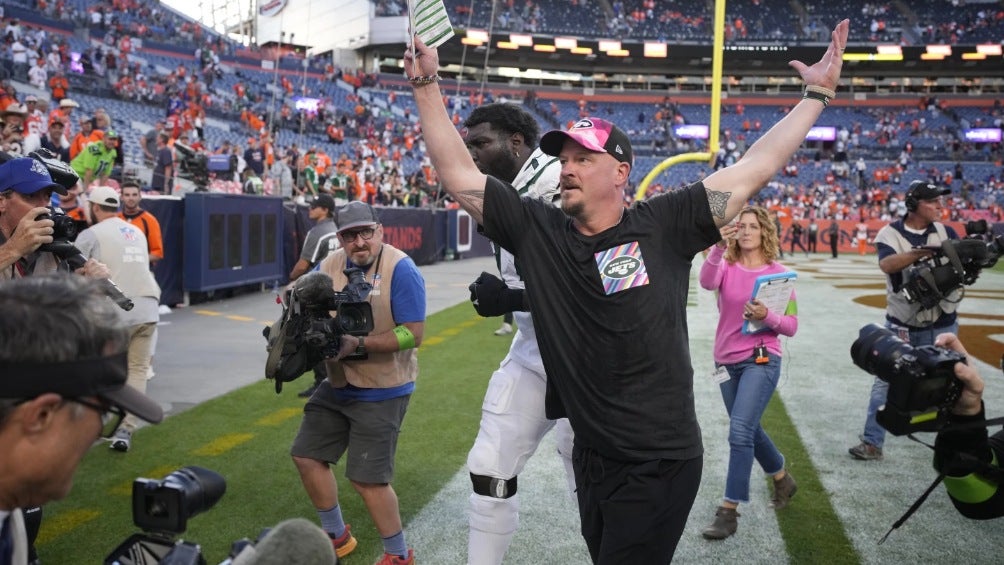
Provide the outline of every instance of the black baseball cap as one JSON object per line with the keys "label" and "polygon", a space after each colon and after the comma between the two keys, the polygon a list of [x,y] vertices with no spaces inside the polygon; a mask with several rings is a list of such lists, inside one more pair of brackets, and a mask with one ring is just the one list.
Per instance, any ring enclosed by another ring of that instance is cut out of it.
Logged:
{"label": "black baseball cap", "polygon": [[566,140],[570,139],[592,151],[608,153],[620,162],[633,164],[633,153],[630,141],[625,133],[613,123],[599,118],[588,117],[579,120],[566,131],[554,130],[547,133],[541,138],[540,149],[547,155],[558,156]]}
{"label": "black baseball cap", "polygon": [[76,398],[96,396],[150,423],[159,423],[163,418],[163,411],[160,405],[143,393],[126,384],[128,369],[126,351],[110,356],[90,359],[45,363],[0,361],[0,398],[33,398],[46,393],[55,393],[67,398]]}
{"label": "black baseball cap", "polygon": [[336,207],[333,197],[327,194],[320,194],[313,199],[309,206],[312,208],[321,207],[325,208],[330,211],[334,211]]}
{"label": "black baseball cap", "polygon": [[936,184],[923,180],[915,180],[909,186],[906,195],[907,198],[912,198],[918,201],[935,199],[951,193],[950,188],[941,188]]}

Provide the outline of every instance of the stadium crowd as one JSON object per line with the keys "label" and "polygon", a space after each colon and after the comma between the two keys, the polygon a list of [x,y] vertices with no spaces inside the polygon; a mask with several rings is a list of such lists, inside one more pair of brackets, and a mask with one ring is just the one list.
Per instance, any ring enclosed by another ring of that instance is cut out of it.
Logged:
{"label": "stadium crowd", "polygon": [[[451,204],[439,196],[437,177],[425,157],[425,145],[409,100],[375,74],[341,69],[317,56],[307,60],[309,72],[268,72],[220,62],[242,51],[264,58],[304,60],[303,52],[256,47],[246,49],[151,0],[117,0],[80,5],[65,0],[29,2],[43,17],[84,27],[90,36],[84,43],[52,26],[27,24],[14,17],[4,17],[0,72],[5,78],[0,103],[5,122],[24,122],[24,132],[5,132],[4,149],[15,152],[47,138],[46,146],[69,144],[68,161],[111,129],[119,134],[112,180],[168,171],[172,177],[192,178],[196,189],[273,194],[306,200],[324,192],[340,201],[361,200],[384,206],[430,206]],[[795,215],[842,218],[895,218],[902,215],[901,196],[910,180],[922,178],[957,188],[945,210],[951,218],[965,218],[974,209],[992,220],[1001,218],[1004,151],[1000,143],[974,144],[960,140],[959,131],[971,127],[1001,127],[1004,118],[999,99],[977,113],[959,114],[946,100],[923,97],[912,108],[863,107],[839,127],[835,142],[807,145],[764,192],[767,204],[795,209]],[[522,101],[544,124],[560,129],[585,114],[608,117],[624,124],[630,135],[639,137],[639,157],[656,165],[655,156],[706,150],[705,141],[678,137],[674,127],[699,121],[706,109],[678,103],[667,96],[657,104],[557,100],[529,91]],[[762,126],[790,109],[778,106],[745,106],[741,103],[723,105],[721,149],[702,175],[734,162],[763,133]],[[606,26],[630,33],[647,21],[664,30],[677,24],[697,30],[706,23],[681,2],[645,0],[638,2],[615,2]],[[775,13],[752,15],[736,6],[728,19],[730,37],[800,35]],[[560,32],[558,19],[547,13],[553,5],[509,3],[500,18],[503,30],[517,19],[540,32]],[[456,95],[445,99],[456,125],[480,103],[506,99],[491,93]],[[955,28],[998,27],[1004,16],[993,8],[965,11]],[[856,7],[864,19],[900,21],[899,9],[879,2]],[[148,46],[170,38],[193,46],[192,57],[169,56]],[[136,103],[159,109],[161,116],[142,113],[150,128],[140,132],[133,116],[125,116]],[[185,182],[143,183],[146,190],[180,192]],[[157,139],[164,133],[172,162],[157,164]],[[397,2],[379,2],[375,12],[392,16],[403,9]],[[662,176],[647,190],[649,195],[676,188]],[[807,2],[810,22],[832,11]],[[54,120],[63,124],[63,139],[48,134]],[[632,200],[640,178],[633,178],[625,202]],[[191,154],[205,156],[210,169],[202,172],[200,161]],[[918,16],[930,16],[927,4],[917,7]],[[582,1],[585,13],[594,8]]]}

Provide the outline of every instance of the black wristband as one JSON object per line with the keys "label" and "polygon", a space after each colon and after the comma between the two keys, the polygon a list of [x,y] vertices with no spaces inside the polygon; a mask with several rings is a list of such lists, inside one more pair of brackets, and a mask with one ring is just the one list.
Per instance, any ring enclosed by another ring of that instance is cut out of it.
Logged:
{"label": "black wristband", "polygon": [[806,90],[803,94],[803,99],[812,99],[820,101],[823,103],[824,107],[828,106],[830,98],[824,94],[814,91]]}
{"label": "black wristband", "polygon": [[514,289],[510,288],[505,290],[503,297],[503,304],[508,312],[521,311],[528,311],[528,306],[525,299],[525,291],[522,289]]}

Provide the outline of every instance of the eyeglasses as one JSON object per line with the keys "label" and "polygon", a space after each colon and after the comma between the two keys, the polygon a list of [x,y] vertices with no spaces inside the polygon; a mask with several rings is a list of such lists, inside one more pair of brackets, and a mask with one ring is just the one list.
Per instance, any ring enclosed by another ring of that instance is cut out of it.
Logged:
{"label": "eyeglasses", "polygon": [[349,243],[355,241],[357,237],[361,237],[365,241],[372,239],[375,233],[375,228],[366,228],[359,230],[342,232],[338,235],[345,243]]}
{"label": "eyeglasses", "polygon": [[104,406],[79,398],[72,398],[71,401],[92,409],[96,411],[101,415],[102,426],[100,438],[111,438],[120,426],[125,416],[124,410],[114,405]]}

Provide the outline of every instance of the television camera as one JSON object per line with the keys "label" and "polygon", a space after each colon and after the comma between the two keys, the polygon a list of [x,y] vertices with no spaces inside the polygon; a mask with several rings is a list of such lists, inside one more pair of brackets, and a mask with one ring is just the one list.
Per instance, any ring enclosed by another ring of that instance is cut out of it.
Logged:
{"label": "television camera", "polygon": [[[266,378],[274,380],[277,393],[281,392],[282,383],[294,380],[323,360],[337,356],[340,349],[342,335],[364,336],[374,329],[371,305],[366,300],[373,286],[365,280],[363,270],[353,267],[344,271],[348,281],[342,291],[334,291],[332,278],[323,272],[310,272],[299,278],[287,294],[282,314],[272,326],[264,329],[263,334],[267,341]],[[351,355],[342,360],[364,360],[367,355]]]}
{"label": "television camera", "polygon": [[957,298],[950,298],[951,294],[965,285],[970,285],[975,282],[983,268],[993,267],[1004,250],[1004,236],[990,234],[986,220],[968,221],[965,227],[967,235],[962,239],[943,241],[940,246],[927,247],[933,255],[916,263],[904,271],[904,284],[899,289],[910,304],[920,304],[923,309],[932,308],[944,300],[961,301],[961,295]]}
{"label": "television camera", "polygon": [[178,176],[189,180],[196,185],[197,189],[206,190],[209,180],[208,156],[203,152],[199,151],[194,148],[179,141],[176,141],[173,146],[178,157]]}

